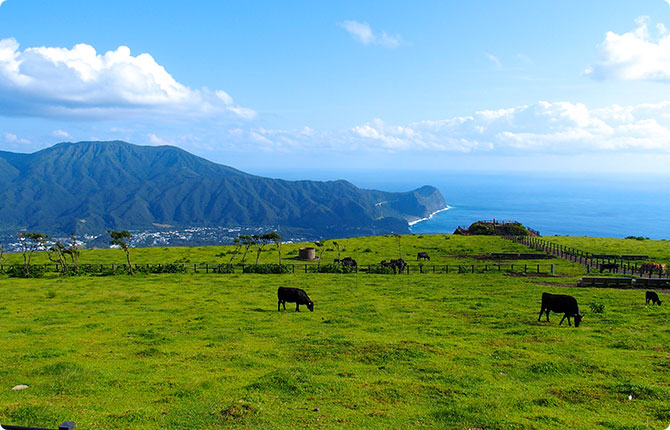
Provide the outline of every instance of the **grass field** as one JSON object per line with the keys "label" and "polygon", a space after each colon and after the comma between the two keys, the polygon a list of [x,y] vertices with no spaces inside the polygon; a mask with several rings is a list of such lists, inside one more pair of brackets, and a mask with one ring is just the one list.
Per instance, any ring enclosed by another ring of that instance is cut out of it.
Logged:
{"label": "grass field", "polygon": [[634,254],[638,255],[643,254],[649,256],[649,260],[660,263],[670,265],[670,241],[662,240],[647,240],[600,238],[560,236],[549,236],[542,239],[552,242],[597,254],[613,254],[615,255]]}
{"label": "grass field", "polygon": [[[56,427],[63,420],[74,420],[80,429],[359,428],[531,429],[556,428],[665,429],[670,423],[670,313],[665,303],[660,307],[644,306],[644,291],[573,288],[582,268],[563,261],[564,275],[555,277],[491,274],[433,275],[304,274],[286,275],[213,275],[195,274],[23,279],[0,277],[4,300],[0,308],[0,348],[3,352],[0,373],[0,423]],[[444,261],[464,261],[475,255],[525,248],[498,238],[461,238],[440,236],[402,237],[403,254],[425,249]],[[552,313],[551,322],[537,322],[542,291],[571,294],[578,299],[585,319],[579,328],[558,325],[561,316]],[[181,259],[206,260],[229,250],[214,248],[132,250],[135,259],[150,262]],[[363,238],[344,241],[348,255],[393,258],[398,246],[391,238]],[[316,304],[314,313],[276,310],[277,286],[304,287]],[[83,258],[123,262],[122,250],[86,251]],[[591,312],[590,303],[605,305],[602,313]],[[18,383],[30,386],[24,391],[11,391]]]}

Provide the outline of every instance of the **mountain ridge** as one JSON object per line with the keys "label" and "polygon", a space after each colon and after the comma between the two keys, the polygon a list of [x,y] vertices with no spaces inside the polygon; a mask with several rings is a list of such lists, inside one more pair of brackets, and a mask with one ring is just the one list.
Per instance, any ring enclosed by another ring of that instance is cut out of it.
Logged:
{"label": "mountain ridge", "polygon": [[356,235],[409,232],[407,221],[422,218],[446,206],[443,197],[435,187],[427,186],[412,191],[398,193],[361,189],[345,180],[320,182],[307,180],[291,181],[256,176],[225,165],[215,163],[173,146],[140,146],[121,141],[103,142],[63,142],[31,154],[25,154],[0,151],[0,229],[7,230],[22,228],[50,233],[91,233],[114,229],[143,229],[157,225],[190,226],[278,226],[303,230],[318,236],[324,234]]}

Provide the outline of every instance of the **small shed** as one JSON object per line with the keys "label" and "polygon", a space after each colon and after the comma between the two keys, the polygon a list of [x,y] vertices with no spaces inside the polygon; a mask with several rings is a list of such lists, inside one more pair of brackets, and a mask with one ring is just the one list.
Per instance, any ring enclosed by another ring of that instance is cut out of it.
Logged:
{"label": "small shed", "polygon": [[311,247],[302,247],[304,248],[299,248],[299,253],[298,258],[301,260],[311,261],[316,259],[315,250],[315,248]]}

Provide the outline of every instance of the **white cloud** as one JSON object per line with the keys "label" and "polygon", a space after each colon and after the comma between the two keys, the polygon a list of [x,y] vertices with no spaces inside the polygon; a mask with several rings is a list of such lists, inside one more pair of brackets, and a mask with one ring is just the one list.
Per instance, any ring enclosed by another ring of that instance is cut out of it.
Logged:
{"label": "white cloud", "polygon": [[498,57],[493,55],[489,53],[485,53],[485,54],[490,61],[494,63],[494,64],[498,70],[502,70],[502,65]]}
{"label": "white cloud", "polygon": [[114,50],[99,55],[91,45],[79,44],[70,49],[57,47],[37,47],[20,50],[18,42],[12,38],[0,40],[0,114],[48,117],[84,117],[103,118],[134,113],[186,117],[211,117],[224,116],[247,119],[256,116],[253,110],[235,104],[232,98],[224,91],[211,91],[205,88],[192,89],[178,82],[149,54],[131,55],[129,47],[121,46]]}
{"label": "white cloud", "polygon": [[0,7],[3,3],[7,0],[0,0]]}
{"label": "white cloud", "polygon": [[13,143],[18,143],[27,145],[31,143],[29,140],[22,138],[18,137],[16,134],[10,133],[4,133],[4,139],[6,142]]}
{"label": "white cloud", "polygon": [[589,109],[585,104],[566,102],[539,102],[535,104],[505,109],[480,111],[470,116],[457,117],[440,120],[422,121],[402,126],[390,125],[378,119],[352,128],[345,136],[330,136],[333,141],[350,142],[351,147],[376,151],[398,152],[409,151],[467,152],[526,153],[570,153],[635,152],[670,153],[670,102],[624,107],[617,105],[599,109]]}
{"label": "white cloud", "polygon": [[400,41],[400,37],[396,36],[394,37],[390,36],[384,32],[378,33],[374,33],[369,24],[364,22],[360,22],[351,20],[347,20],[339,24],[355,39],[365,45],[379,45],[391,48],[399,47]]}
{"label": "white cloud", "polygon": [[599,46],[599,58],[597,62],[586,69],[585,74],[595,79],[645,80],[650,81],[670,82],[670,35],[662,24],[656,26],[657,37],[650,36],[647,17],[641,17],[636,20],[638,27],[633,31],[619,35],[613,32],[608,32],[604,40]]}
{"label": "white cloud", "polygon": [[56,137],[63,138],[67,138],[71,137],[69,133],[65,131],[59,129],[52,131],[52,135]]}
{"label": "white cloud", "polygon": [[148,136],[150,144],[159,146],[160,145],[172,145],[172,143],[171,142],[156,135],[152,133],[149,133]]}

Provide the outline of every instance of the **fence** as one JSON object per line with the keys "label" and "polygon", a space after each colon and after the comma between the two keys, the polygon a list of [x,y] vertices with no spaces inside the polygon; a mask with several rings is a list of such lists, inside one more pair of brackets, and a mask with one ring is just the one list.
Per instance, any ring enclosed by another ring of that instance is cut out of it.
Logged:
{"label": "fence", "polygon": [[[0,428],[7,430],[53,430],[55,429],[50,429],[33,427],[29,427],[17,426],[2,424]],[[73,430],[75,427],[75,423],[70,421],[66,421],[61,424],[56,430]]]}
{"label": "fence", "polygon": [[[378,264],[374,264],[351,266],[337,265],[341,270],[329,272],[326,267],[308,263],[298,264],[269,265],[239,264],[174,264],[133,264],[134,271],[142,273],[182,273],[215,274],[250,273],[352,273],[387,274],[394,273],[392,269]],[[426,264],[406,265],[402,272],[404,274],[451,274],[504,272],[509,273],[520,273],[555,274],[555,264],[498,264],[458,264],[434,265]],[[104,275],[110,275],[128,273],[128,266],[124,264],[81,264],[79,274]],[[48,273],[61,273],[61,265],[53,264],[30,265],[30,272]],[[21,264],[13,265],[0,265],[0,273],[9,273],[11,270],[25,272],[25,266]],[[255,270],[260,267],[268,270]],[[164,269],[170,266],[170,272]]]}
{"label": "fence", "polygon": [[[538,250],[543,251],[564,259],[585,265],[589,273],[591,270],[608,269],[602,265],[610,265],[608,270],[613,270],[617,273],[642,276],[646,275],[650,278],[656,276],[661,279],[665,273],[663,267],[659,265],[657,269],[648,269],[642,270],[638,264],[631,262],[637,259],[643,260],[649,257],[646,255],[625,255],[603,254],[595,254],[571,247],[551,242],[537,237],[517,236],[504,236],[505,238]],[[615,269],[612,265],[616,265]]]}

